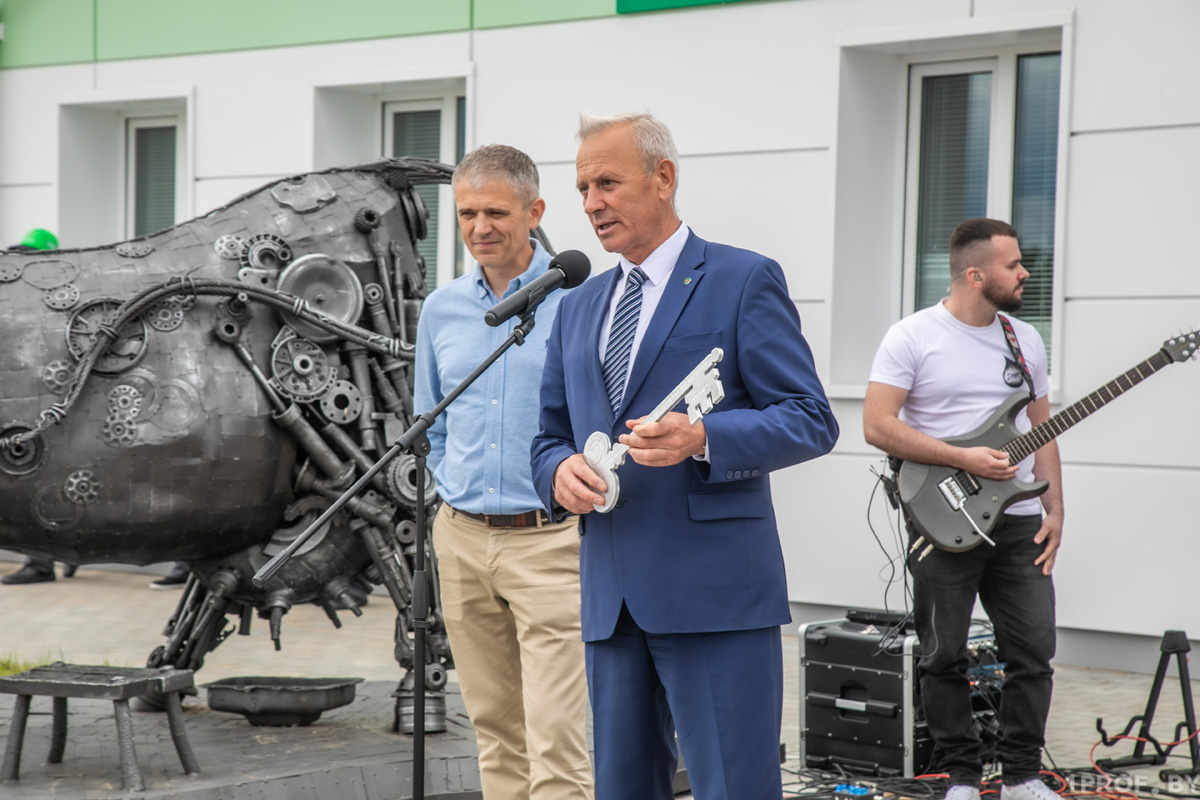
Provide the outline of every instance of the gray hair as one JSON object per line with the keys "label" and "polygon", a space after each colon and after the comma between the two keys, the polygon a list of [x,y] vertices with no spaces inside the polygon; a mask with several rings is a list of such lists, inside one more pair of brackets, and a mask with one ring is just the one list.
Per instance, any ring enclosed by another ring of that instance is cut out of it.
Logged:
{"label": "gray hair", "polygon": [[455,187],[464,179],[476,186],[490,179],[499,179],[508,183],[524,207],[528,208],[539,196],[539,173],[532,159],[520,150],[506,145],[484,145],[469,153],[459,162],[452,175],[451,185]]}
{"label": "gray hair", "polygon": [[[662,160],[667,159],[674,165],[676,173],[676,192],[678,187],[679,165],[678,151],[668,127],[648,112],[627,112],[601,117],[591,115],[584,111],[580,111],[580,124],[576,137],[581,142],[614,126],[621,125],[628,125],[632,133],[637,150],[642,160],[645,175],[651,175]],[[674,191],[670,201],[674,204],[675,196]]]}

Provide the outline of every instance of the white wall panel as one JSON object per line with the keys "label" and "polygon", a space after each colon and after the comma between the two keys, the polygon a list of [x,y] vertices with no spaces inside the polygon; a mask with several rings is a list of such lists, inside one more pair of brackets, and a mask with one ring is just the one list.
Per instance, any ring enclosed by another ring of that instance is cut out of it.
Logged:
{"label": "white wall panel", "polygon": [[797,300],[818,300],[827,298],[832,246],[832,207],[828,200],[832,191],[831,160],[828,150],[760,153],[689,158],[681,157],[681,179],[677,201],[681,215],[699,237],[757,251],[780,262],[786,275],[791,296]]}
{"label": "white wall panel", "polygon": [[[647,108],[671,127],[682,154],[780,150],[829,145],[835,59],[828,2],[754,4],[677,12],[478,32],[476,36],[478,141],[526,141],[535,160],[574,160],[574,135],[580,109],[599,115]],[[522,113],[513,113],[514,93],[523,93]]]}
{"label": "white wall panel", "polygon": [[1055,572],[1059,626],[1160,636],[1166,629],[1200,630],[1200,606],[1196,595],[1197,547],[1195,525],[1189,520],[1200,474],[1197,470],[1142,469],[1138,468],[1068,466],[1064,471],[1065,514],[1064,541]]}
{"label": "white wall panel", "polygon": [[[18,244],[28,231],[34,228],[45,228],[58,235],[56,195],[53,184],[16,186],[0,186],[0,250]],[[62,246],[67,247],[69,243],[61,242]]]}
{"label": "white wall panel", "polygon": [[195,165],[198,178],[244,175],[294,174],[312,168],[314,87],[338,82],[385,83],[406,73],[430,76],[439,64],[459,64],[469,59],[468,33],[300,47],[107,63],[96,65],[98,89],[112,89],[189,82],[196,86]]}
{"label": "white wall panel", "polygon": [[[867,509],[875,479],[869,471],[882,457],[834,454],[772,474],[772,493],[788,575],[789,599],[795,602],[853,606],[882,607],[890,569],[889,560],[877,544],[867,524]],[[893,556],[896,551],[885,508],[890,509],[877,492],[870,520]],[[889,595],[893,609],[902,601],[898,584]],[[856,424],[855,420],[838,420],[843,428]]]}
{"label": "white wall panel", "polygon": [[1081,131],[1200,123],[1200,94],[1195,83],[1200,71],[1200,51],[1194,45],[1200,28],[1200,4],[1187,0],[1160,0],[1133,3],[1116,1],[1080,3],[1077,18],[1076,77],[1072,131]]}
{"label": "white wall panel", "polygon": [[[1062,458],[1077,463],[1200,468],[1200,451],[1193,445],[1200,440],[1200,416],[1195,411],[1195,399],[1200,393],[1200,363],[1190,362],[1169,365],[1060,436]],[[1061,360],[1063,406],[1074,403],[1153,354],[1167,338],[1200,324],[1200,298],[1169,300],[1069,301]]]}
{"label": "white wall panel", "polygon": [[1189,127],[1072,136],[1071,143],[1071,167],[1068,187],[1066,293],[1068,299],[1084,297],[1152,297],[1200,295],[1200,264],[1191,241],[1200,210],[1200,124]]}
{"label": "white wall panel", "polygon": [[75,65],[0,71],[0,182],[0,186],[53,182],[57,173],[57,142],[51,132],[56,130],[58,109],[56,99],[61,95],[74,93],[87,88],[91,82],[90,67]]}

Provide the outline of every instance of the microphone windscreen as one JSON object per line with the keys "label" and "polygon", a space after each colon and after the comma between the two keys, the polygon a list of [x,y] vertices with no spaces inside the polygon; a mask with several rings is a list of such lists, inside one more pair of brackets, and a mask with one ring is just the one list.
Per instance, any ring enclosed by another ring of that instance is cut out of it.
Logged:
{"label": "microphone windscreen", "polygon": [[560,253],[552,259],[549,268],[559,268],[567,278],[562,288],[572,289],[580,285],[590,276],[591,267],[590,261],[585,254],[577,250],[568,250]]}

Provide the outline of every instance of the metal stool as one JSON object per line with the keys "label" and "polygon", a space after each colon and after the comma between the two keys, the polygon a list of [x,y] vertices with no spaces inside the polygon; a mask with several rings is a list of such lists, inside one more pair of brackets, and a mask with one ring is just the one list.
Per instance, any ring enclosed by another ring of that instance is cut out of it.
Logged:
{"label": "metal stool", "polygon": [[145,787],[137,761],[128,699],[154,692],[164,695],[172,739],[184,770],[188,774],[199,773],[199,766],[187,738],[183,720],[180,692],[193,688],[193,671],[173,668],[125,668],[66,664],[58,662],[15,675],[0,678],[0,692],[16,695],[10,732],[0,772],[0,781],[11,782],[19,779],[19,769],[27,718],[32,695],[53,697],[52,731],[49,763],[61,763],[65,746],[67,729],[67,697],[113,700],[124,789],[131,791],[143,791]]}

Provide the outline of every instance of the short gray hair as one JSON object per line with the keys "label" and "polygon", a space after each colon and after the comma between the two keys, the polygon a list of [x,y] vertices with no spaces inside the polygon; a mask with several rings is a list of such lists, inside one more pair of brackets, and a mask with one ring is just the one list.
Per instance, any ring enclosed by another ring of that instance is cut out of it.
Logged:
{"label": "short gray hair", "polygon": [[[628,125],[633,135],[635,145],[642,160],[645,175],[651,175],[663,159],[669,160],[674,166],[676,174],[676,191],[679,183],[679,161],[678,152],[672,136],[667,126],[648,112],[627,112],[601,117],[591,115],[581,110],[579,127],[576,138],[581,142],[614,126],[621,125]],[[671,199],[674,206],[674,192]]]}
{"label": "short gray hair", "polygon": [[539,173],[532,159],[520,150],[507,145],[484,145],[469,153],[460,161],[453,173],[451,183],[456,187],[460,181],[465,180],[476,186],[490,179],[499,179],[508,183],[524,207],[528,208],[539,196]]}

